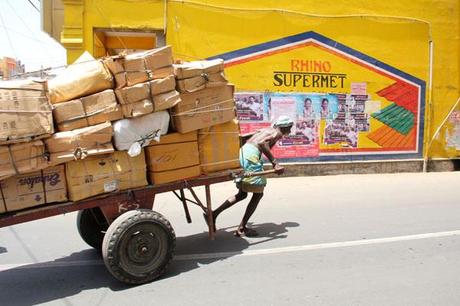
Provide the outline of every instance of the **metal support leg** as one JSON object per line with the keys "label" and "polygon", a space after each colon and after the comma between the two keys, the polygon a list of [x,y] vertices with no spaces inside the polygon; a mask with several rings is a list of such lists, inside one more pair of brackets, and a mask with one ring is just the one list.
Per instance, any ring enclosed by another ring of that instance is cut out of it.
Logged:
{"label": "metal support leg", "polygon": [[206,201],[207,208],[206,212],[209,228],[209,238],[212,240],[214,240],[215,236],[214,229],[214,221],[212,215],[212,209],[211,200],[210,187],[209,185],[205,185]]}
{"label": "metal support leg", "polygon": [[187,223],[192,223],[192,222],[188,207],[184,192],[184,190],[182,189],[180,189],[180,196],[183,206],[186,217]]}

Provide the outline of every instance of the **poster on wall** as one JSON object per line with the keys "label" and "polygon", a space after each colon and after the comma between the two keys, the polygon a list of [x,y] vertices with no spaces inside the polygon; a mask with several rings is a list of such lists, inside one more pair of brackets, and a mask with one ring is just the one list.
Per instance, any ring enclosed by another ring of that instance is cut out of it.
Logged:
{"label": "poster on wall", "polygon": [[314,157],[319,155],[319,132],[320,108],[319,104],[320,98],[315,95],[300,94],[260,93],[255,92],[249,93],[235,93],[235,101],[242,101],[245,97],[252,96],[262,96],[262,107],[264,120],[255,122],[246,115],[244,104],[237,102],[237,113],[240,124],[241,131],[243,134],[255,132],[258,130],[268,127],[280,116],[287,116],[294,121],[294,125],[289,136],[282,138],[272,150],[276,158],[291,158]]}

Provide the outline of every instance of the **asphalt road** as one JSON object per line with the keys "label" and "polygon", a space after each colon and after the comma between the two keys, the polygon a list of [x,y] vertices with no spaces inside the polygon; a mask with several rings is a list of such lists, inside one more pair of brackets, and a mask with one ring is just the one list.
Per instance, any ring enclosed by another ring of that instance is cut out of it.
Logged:
{"label": "asphalt road", "polygon": [[[0,296],[2,305],[28,305],[37,304],[60,305],[263,305],[460,305],[460,299],[460,172],[422,174],[360,175],[270,179],[266,193],[251,222],[261,235],[257,238],[234,238],[232,233],[243,214],[247,200],[224,212],[217,221],[219,230],[215,241],[208,240],[200,210],[191,206],[193,224],[187,224],[180,204],[172,195],[162,195],[157,198],[155,210],[161,212],[172,223],[177,235],[176,256],[166,274],[161,279],[145,285],[130,287],[117,282],[106,270],[97,252],[86,245],[77,234],[74,213],[0,229]],[[212,186],[214,207],[235,191],[233,183],[224,183]]]}

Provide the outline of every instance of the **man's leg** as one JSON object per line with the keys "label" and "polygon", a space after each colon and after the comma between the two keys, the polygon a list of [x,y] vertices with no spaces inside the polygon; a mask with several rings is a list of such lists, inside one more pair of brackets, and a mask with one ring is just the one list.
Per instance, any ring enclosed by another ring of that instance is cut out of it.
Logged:
{"label": "man's leg", "polygon": [[[258,205],[258,204],[263,196],[263,193],[253,193],[253,195],[246,209],[245,213],[241,222],[236,232],[234,233],[238,236],[241,236],[243,233],[247,235],[248,235],[248,231],[246,227],[248,221],[255,211]],[[257,234],[253,229],[252,231],[253,235],[257,235]]]}
{"label": "man's leg", "polygon": [[229,198],[220,206],[215,210],[212,212],[214,224],[214,231],[216,231],[216,219],[219,214],[225,210],[229,208],[235,204],[243,200],[247,197],[247,192],[245,192],[240,189],[239,189],[238,193],[233,196]]}
{"label": "man's leg", "polygon": [[247,197],[247,192],[245,192],[240,189],[236,195],[232,196],[229,198],[220,206],[215,210],[213,212],[213,216],[215,220],[219,214],[225,210],[229,208],[235,204],[243,200]]}

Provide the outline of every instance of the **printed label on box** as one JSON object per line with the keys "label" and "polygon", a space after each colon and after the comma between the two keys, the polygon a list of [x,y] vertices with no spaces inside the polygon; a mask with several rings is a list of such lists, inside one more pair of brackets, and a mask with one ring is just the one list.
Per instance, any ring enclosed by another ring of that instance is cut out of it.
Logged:
{"label": "printed label on box", "polygon": [[110,192],[115,191],[119,189],[119,181],[117,180],[112,180],[112,181],[105,183],[104,184],[104,192]]}

